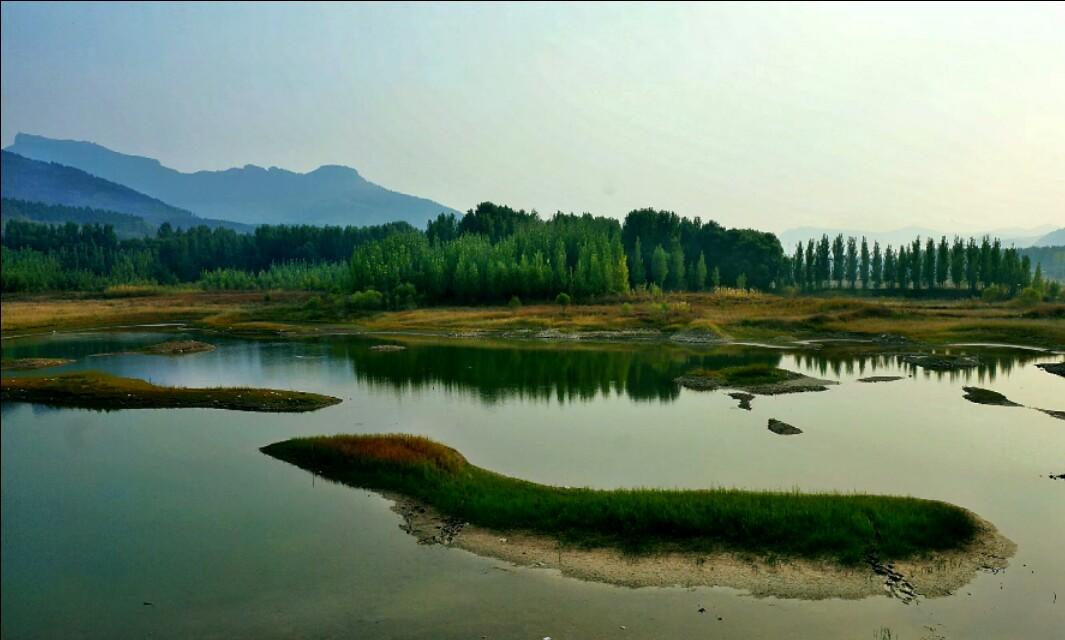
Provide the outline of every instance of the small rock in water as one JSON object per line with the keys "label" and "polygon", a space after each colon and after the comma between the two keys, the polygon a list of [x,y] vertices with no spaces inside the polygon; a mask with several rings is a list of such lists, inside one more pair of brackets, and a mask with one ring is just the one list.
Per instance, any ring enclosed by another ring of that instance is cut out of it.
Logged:
{"label": "small rock in water", "polygon": [[768,422],[768,429],[773,432],[779,435],[795,435],[803,433],[802,430],[789,424],[783,422],[772,418]]}
{"label": "small rock in water", "polygon": [[1016,407],[1021,405],[1011,401],[1005,396],[999,393],[986,389],[975,387],[966,386],[962,388],[965,393],[964,398],[968,401],[979,404]]}
{"label": "small rock in water", "polygon": [[698,612],[701,614],[706,612],[706,611],[705,607],[699,607]]}
{"label": "small rock in water", "polygon": [[750,411],[752,408],[750,403],[756,397],[752,394],[744,392],[730,392],[727,396],[739,401],[738,407]]}

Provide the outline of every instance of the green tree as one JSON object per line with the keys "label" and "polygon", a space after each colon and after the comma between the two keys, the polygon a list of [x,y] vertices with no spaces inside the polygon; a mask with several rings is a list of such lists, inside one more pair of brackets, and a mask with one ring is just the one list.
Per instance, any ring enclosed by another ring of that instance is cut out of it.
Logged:
{"label": "green tree", "polygon": [[856,240],[854,237],[848,237],[846,244],[846,251],[844,264],[845,268],[845,276],[850,285],[850,289],[855,289],[858,275],[858,264]]}
{"label": "green tree", "polygon": [[721,279],[721,275],[719,270],[717,266],[715,266],[712,272],[711,277],[712,284],[714,289],[716,290],[720,288]]}
{"label": "green tree", "polygon": [[842,288],[845,275],[845,259],[844,238],[842,234],[839,234],[833,239],[831,248],[832,260],[832,266],[831,277],[835,282],[836,286]]}
{"label": "green tree", "polygon": [[801,242],[797,245],[795,253],[792,259],[793,277],[795,284],[802,288],[806,288],[806,281],[803,245]]}
{"label": "green tree", "polygon": [[662,245],[657,245],[652,253],[651,266],[651,273],[653,281],[661,288],[665,285],[669,270],[668,256]]}
{"label": "green tree", "polygon": [[871,284],[874,289],[880,289],[884,279],[884,259],[878,241],[874,241],[871,263]]}
{"label": "green tree", "polygon": [[646,276],[643,258],[643,253],[640,239],[637,235],[635,242],[633,253],[629,256],[630,264],[630,272],[634,286],[640,287],[646,284]]}
{"label": "green tree", "polygon": [[699,257],[694,270],[695,275],[694,286],[695,290],[701,291],[706,289],[708,274],[706,261],[703,252],[700,252]]}
{"label": "green tree", "polygon": [[870,270],[871,266],[870,261],[871,258],[868,244],[864,235],[861,240],[859,262],[859,278],[862,284],[863,289],[868,288],[870,281]]}
{"label": "green tree", "polygon": [[924,284],[930,290],[935,288],[937,272],[936,257],[937,252],[935,242],[930,236],[926,242],[923,258],[922,273],[924,277]]}
{"label": "green tree", "polygon": [[668,254],[669,258],[668,280],[670,289],[675,291],[679,291],[685,289],[685,259],[684,252],[679,237],[675,237],[671,239],[670,249]]}

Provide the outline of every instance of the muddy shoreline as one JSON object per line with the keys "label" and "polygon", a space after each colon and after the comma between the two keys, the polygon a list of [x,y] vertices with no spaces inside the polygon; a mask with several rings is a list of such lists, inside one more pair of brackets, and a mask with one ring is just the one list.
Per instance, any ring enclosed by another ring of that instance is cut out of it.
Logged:
{"label": "muddy shoreline", "polygon": [[848,567],[829,561],[783,558],[765,558],[753,554],[724,551],[711,553],[673,552],[634,555],[607,548],[582,548],[564,545],[549,537],[518,531],[493,531],[444,516],[417,501],[392,493],[380,494],[393,503],[392,509],[404,519],[398,527],[422,544],[458,548],[482,557],[494,558],[516,566],[558,571],[562,576],[629,587],[725,587],[743,590],[754,596],[809,600],[838,599],[860,599],[872,596],[887,596],[909,603],[919,599],[948,596],[970,582],[978,572],[997,572],[1005,569],[1017,546],[997,531],[992,524],[971,513],[979,528],[974,540],[962,550],[929,554],[925,557],[883,563],[872,553],[865,563]]}

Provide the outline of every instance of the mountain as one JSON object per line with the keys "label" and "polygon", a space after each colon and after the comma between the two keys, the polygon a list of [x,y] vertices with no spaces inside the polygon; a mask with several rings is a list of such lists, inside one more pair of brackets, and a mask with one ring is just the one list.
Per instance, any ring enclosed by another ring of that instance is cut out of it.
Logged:
{"label": "mountain", "polygon": [[247,226],[222,221],[200,218],[188,211],[175,207],[125,186],[95,176],[73,167],[30,159],[5,150],[0,152],[0,196],[5,199],[12,199],[71,207],[84,207],[139,216],[154,228],[168,221],[172,226],[185,228],[200,225],[228,227],[243,231],[249,230]]}
{"label": "mountain", "polygon": [[786,253],[791,253],[798,242],[805,242],[812,238],[817,239],[826,233],[831,239],[841,233],[846,237],[853,236],[857,238],[866,237],[871,245],[876,240],[883,246],[889,244],[896,247],[903,243],[910,243],[918,236],[924,239],[931,237],[937,239],[946,236],[949,240],[955,236],[980,238],[985,235],[1002,240],[1004,244],[1019,247],[1034,246],[1046,234],[1055,228],[1049,224],[1040,227],[1028,229],[1018,228],[1005,228],[974,232],[945,231],[913,226],[889,231],[875,231],[813,227],[799,227],[777,234]]}
{"label": "mountain", "polygon": [[1063,227],[1047,234],[1037,239],[1030,245],[1033,247],[1047,247],[1056,246],[1058,247],[1065,246],[1065,227]]}
{"label": "mountain", "polygon": [[298,173],[274,167],[267,169],[253,165],[219,171],[178,172],[151,158],[122,154],[90,142],[60,140],[20,133],[8,150],[30,158],[69,165],[203,215],[254,224],[266,223],[355,225],[360,226],[403,220],[417,226],[425,226],[427,221],[442,212],[459,212],[433,201],[392,191],[364,179],[354,168],[328,164],[308,173]]}
{"label": "mountain", "polygon": [[142,237],[154,233],[155,229],[139,216],[112,211],[80,207],[76,207],[2,198],[0,202],[0,224],[13,219],[48,224],[59,224],[70,222],[81,224],[94,224],[111,225],[120,238]]}

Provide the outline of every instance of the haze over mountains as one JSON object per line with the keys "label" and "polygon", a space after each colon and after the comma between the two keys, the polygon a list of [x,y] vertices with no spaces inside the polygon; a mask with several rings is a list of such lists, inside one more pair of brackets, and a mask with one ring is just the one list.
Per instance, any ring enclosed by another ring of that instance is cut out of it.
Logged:
{"label": "haze over mountains", "polygon": [[979,238],[985,235],[1000,239],[1007,245],[1012,245],[1020,248],[1036,246],[1058,246],[1065,245],[1065,228],[1056,228],[1052,225],[1045,225],[1029,229],[1005,228],[974,232],[946,231],[914,226],[888,231],[870,231],[813,227],[799,227],[777,234],[786,252],[792,251],[797,243],[819,238],[825,233],[831,238],[839,234],[859,238],[866,237],[870,245],[876,240],[884,247],[889,244],[896,247],[904,243],[910,243],[917,237],[938,239],[944,235],[949,239],[956,235]]}
{"label": "haze over mountains", "polygon": [[[120,218],[122,213],[137,216],[153,228],[167,222],[176,227],[190,227],[199,225],[222,226],[243,230],[250,229],[247,225],[201,218],[186,210],[175,207],[123,185],[103,179],[76,168],[59,164],[34,160],[3,150],[0,154],[0,194],[3,198],[71,207],[86,207],[97,210],[99,214],[112,213]],[[116,225],[127,226],[129,221],[115,220]]]}
{"label": "haze over mountains", "polygon": [[442,212],[459,212],[434,201],[392,191],[366,180],[353,168],[328,164],[308,173],[298,173],[274,167],[268,169],[253,165],[219,171],[180,172],[165,166],[155,159],[119,153],[90,142],[51,139],[46,137],[20,133],[6,150],[28,158],[67,165],[120,184],[199,215],[251,224],[371,225],[403,220],[419,227]]}

